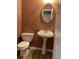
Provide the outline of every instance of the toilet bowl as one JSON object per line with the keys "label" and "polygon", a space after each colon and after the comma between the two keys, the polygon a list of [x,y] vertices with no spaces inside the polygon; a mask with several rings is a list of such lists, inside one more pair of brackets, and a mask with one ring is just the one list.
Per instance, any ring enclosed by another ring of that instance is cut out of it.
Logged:
{"label": "toilet bowl", "polygon": [[18,47],[18,51],[19,50],[27,49],[28,48],[30,43],[28,42],[23,41],[19,43],[17,47]]}
{"label": "toilet bowl", "polygon": [[23,33],[21,34],[23,41],[19,43],[18,43],[17,47],[19,51],[20,49],[20,56],[23,57],[24,57],[25,53],[26,55],[27,48],[29,51],[28,47],[29,48],[30,43],[32,40],[34,36],[34,33]]}

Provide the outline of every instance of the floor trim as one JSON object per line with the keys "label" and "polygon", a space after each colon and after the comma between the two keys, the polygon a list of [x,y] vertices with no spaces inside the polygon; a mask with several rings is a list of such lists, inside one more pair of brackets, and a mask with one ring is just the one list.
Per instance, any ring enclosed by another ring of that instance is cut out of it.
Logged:
{"label": "floor trim", "polygon": [[[38,50],[42,50],[42,48],[35,47],[31,46],[30,49]],[[46,51],[53,53],[53,50],[51,49],[46,49]]]}

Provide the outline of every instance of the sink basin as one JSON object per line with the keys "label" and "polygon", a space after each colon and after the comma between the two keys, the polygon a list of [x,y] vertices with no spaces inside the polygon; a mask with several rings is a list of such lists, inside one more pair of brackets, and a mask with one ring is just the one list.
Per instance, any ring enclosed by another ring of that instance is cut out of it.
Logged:
{"label": "sink basin", "polygon": [[54,37],[54,33],[52,31],[48,30],[40,30],[40,32],[39,30],[37,34],[39,34],[37,35],[43,38],[43,42],[42,49],[42,54],[45,55],[46,53],[46,42],[48,38]]}
{"label": "sink basin", "polygon": [[50,38],[54,36],[54,33],[52,31],[48,30],[41,30],[37,33],[40,37],[45,38]]}

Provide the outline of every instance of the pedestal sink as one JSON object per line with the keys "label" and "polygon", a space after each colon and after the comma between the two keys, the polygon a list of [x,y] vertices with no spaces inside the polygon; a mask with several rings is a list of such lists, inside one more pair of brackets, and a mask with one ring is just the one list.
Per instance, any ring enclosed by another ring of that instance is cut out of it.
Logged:
{"label": "pedestal sink", "polygon": [[40,30],[40,32],[39,30],[37,34],[39,34],[37,35],[43,38],[43,41],[42,52],[43,55],[46,54],[46,42],[48,38],[54,37],[54,33],[52,31],[48,30]]}

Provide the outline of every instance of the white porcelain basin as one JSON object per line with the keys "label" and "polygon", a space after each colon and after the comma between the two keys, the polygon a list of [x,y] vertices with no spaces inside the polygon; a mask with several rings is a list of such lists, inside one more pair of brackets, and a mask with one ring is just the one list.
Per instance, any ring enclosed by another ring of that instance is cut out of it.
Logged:
{"label": "white porcelain basin", "polygon": [[39,30],[37,34],[39,34],[37,35],[43,38],[43,42],[42,49],[42,53],[43,55],[46,54],[46,44],[47,38],[49,38],[54,37],[54,33],[52,31],[48,30],[40,30],[40,32]]}
{"label": "white porcelain basin", "polygon": [[50,38],[54,36],[54,33],[52,31],[48,30],[40,30],[37,34],[41,37],[46,38]]}

